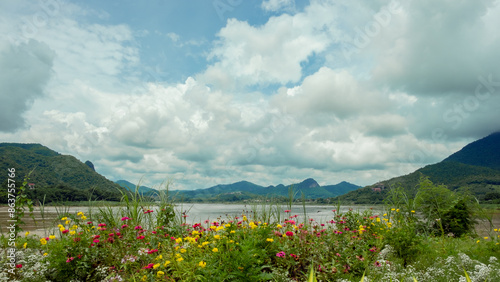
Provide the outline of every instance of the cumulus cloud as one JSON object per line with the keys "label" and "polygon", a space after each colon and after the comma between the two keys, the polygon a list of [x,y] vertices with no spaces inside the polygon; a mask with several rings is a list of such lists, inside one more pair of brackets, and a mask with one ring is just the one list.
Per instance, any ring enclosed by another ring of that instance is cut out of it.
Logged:
{"label": "cumulus cloud", "polygon": [[305,62],[312,56],[325,50],[332,40],[331,35],[336,32],[330,29],[334,20],[328,12],[331,8],[329,3],[315,3],[304,12],[293,15],[284,14],[277,17],[271,17],[268,22],[259,27],[252,26],[247,22],[243,22],[236,19],[229,19],[226,26],[219,31],[218,35],[219,39],[208,58],[216,62],[208,67],[204,75],[205,80],[221,86],[230,87],[237,83],[241,85],[253,85],[286,84],[290,82],[299,82],[303,74],[301,63]]}
{"label": "cumulus cloud", "polygon": [[2,69],[0,73],[0,131],[13,132],[25,126],[24,114],[30,107],[34,100],[45,95],[44,88],[51,76],[54,57],[55,53],[45,44],[31,39],[29,42],[17,46],[9,45],[0,51],[0,65]]}

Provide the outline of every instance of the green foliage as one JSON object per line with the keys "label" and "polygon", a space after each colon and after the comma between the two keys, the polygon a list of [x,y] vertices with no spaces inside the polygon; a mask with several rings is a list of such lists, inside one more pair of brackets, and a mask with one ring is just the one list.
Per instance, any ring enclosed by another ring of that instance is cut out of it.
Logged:
{"label": "green foliage", "polygon": [[451,233],[455,235],[453,236],[459,237],[465,234],[467,234],[473,231],[472,211],[468,206],[464,199],[460,199],[452,208],[447,211],[443,213],[442,220],[442,226],[444,233],[448,234]]}

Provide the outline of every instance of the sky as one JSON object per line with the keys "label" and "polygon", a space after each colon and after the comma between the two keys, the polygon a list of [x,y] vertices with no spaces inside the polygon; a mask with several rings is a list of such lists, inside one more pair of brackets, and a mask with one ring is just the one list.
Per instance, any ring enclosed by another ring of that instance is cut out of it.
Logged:
{"label": "sky", "polygon": [[72,155],[83,162],[90,159],[98,172],[113,181],[122,179],[155,187],[168,181],[171,189],[194,189],[246,180],[263,186],[296,183],[312,177],[322,186],[345,181],[362,186],[413,172],[420,167],[438,162],[473,141],[500,130],[500,6],[498,1],[309,0],[234,0],[150,1],[0,0],[0,142],[39,143],[63,154]]}

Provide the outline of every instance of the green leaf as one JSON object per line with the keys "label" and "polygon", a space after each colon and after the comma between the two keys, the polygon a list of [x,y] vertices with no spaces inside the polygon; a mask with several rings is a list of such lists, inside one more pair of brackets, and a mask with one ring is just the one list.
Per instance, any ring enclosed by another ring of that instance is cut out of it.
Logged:
{"label": "green leaf", "polygon": [[306,281],[311,282],[317,282],[317,281],[314,270],[314,266],[312,264],[310,270],[308,277],[308,280]]}
{"label": "green leaf", "polygon": [[469,276],[464,267],[463,267],[466,279],[467,282],[471,282],[471,280]]}

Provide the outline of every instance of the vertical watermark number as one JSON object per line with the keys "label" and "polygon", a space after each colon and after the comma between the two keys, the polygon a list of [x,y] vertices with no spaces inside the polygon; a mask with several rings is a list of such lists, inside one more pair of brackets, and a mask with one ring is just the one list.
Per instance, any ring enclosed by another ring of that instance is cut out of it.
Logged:
{"label": "vertical watermark number", "polygon": [[8,239],[7,260],[8,272],[13,274],[16,266],[15,248],[16,232],[17,231],[16,224],[16,214],[15,210],[16,204],[16,183],[15,179],[16,173],[15,168],[9,168],[8,171],[7,194],[8,200],[8,211],[10,219],[6,221],[8,221],[8,228],[9,232]]}

